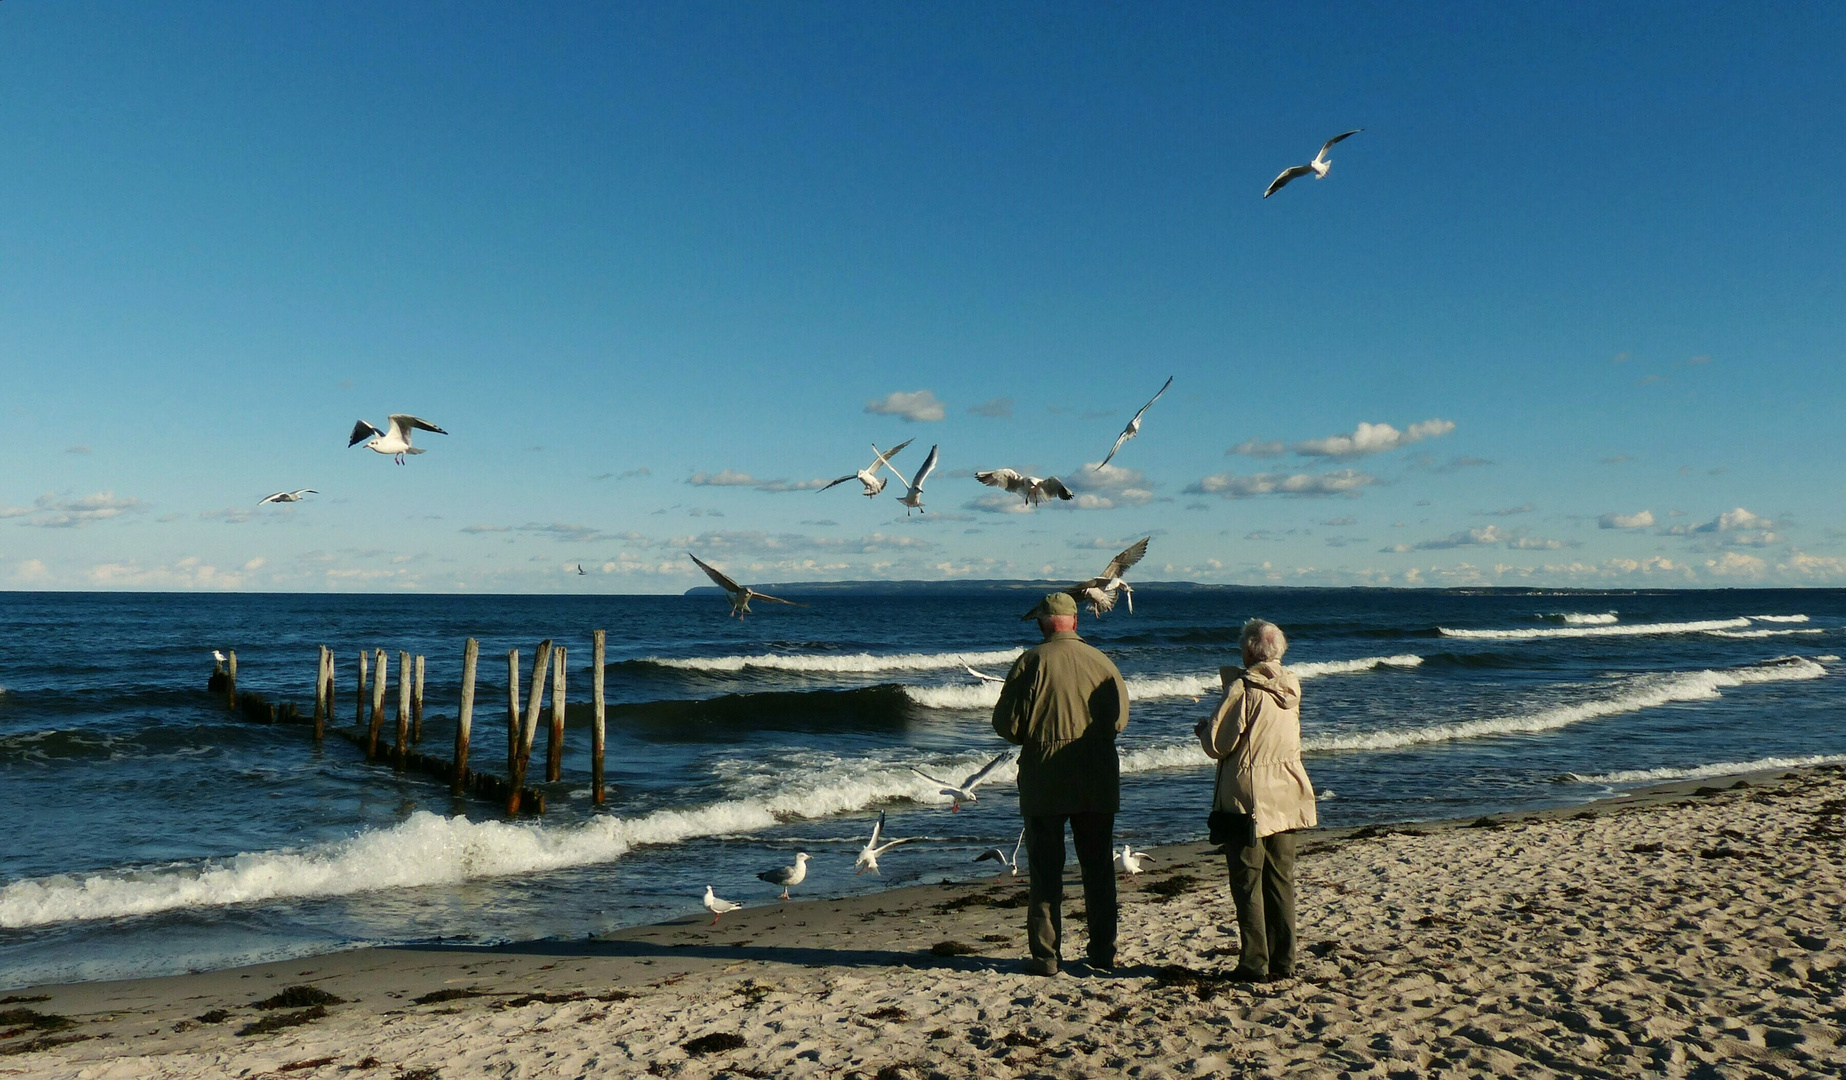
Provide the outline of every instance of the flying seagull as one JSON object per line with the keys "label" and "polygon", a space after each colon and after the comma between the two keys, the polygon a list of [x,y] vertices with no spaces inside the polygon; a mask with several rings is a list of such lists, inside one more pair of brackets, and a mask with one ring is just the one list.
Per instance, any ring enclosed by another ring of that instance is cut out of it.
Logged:
{"label": "flying seagull", "polygon": [[975,858],[974,862],[987,861],[997,861],[1011,874],[1015,876],[1019,873],[1019,854],[1023,841],[1025,831],[1023,827],[1010,857],[999,847],[990,848],[983,852]]}
{"label": "flying seagull", "polygon": [[1263,194],[1265,199],[1293,180],[1311,173],[1318,179],[1324,179],[1330,170],[1330,162],[1325,155],[1332,146],[1353,135],[1358,133],[1364,129],[1354,129],[1330,138],[1323,146],[1313,161],[1286,169],[1273,180]]}
{"label": "flying seagull", "polygon": [[1058,477],[1041,478],[1024,475],[1008,467],[994,470],[977,472],[975,478],[981,483],[1021,495],[1028,505],[1035,505],[1049,497],[1067,501],[1073,499],[1074,495]]}
{"label": "flying seagull", "polygon": [[576,573],[581,576],[586,574],[586,572],[583,568],[581,563],[579,563],[576,568]]}
{"label": "flying seagull", "polygon": [[903,838],[880,843],[885,821],[885,814],[881,811],[870,838],[862,848],[855,861],[855,876],[869,871],[882,876],[878,863],[879,856],[893,847],[908,842],[913,838]]}
{"label": "flying seagull", "polygon": [[1144,557],[1151,537],[1144,537],[1113,558],[1101,574],[1064,590],[1080,603],[1090,603],[1093,616],[1099,616],[1114,609],[1118,591],[1126,595],[1129,613],[1133,614],[1132,588],[1121,576]]}
{"label": "flying seagull", "polygon": [[423,454],[425,450],[411,446],[412,431],[419,429],[447,435],[445,430],[420,418],[404,414],[392,414],[389,418],[390,429],[387,434],[364,419],[357,421],[349,439],[349,447],[363,442],[367,448],[381,454],[393,456],[398,464],[403,465],[405,455]]}
{"label": "flying seagull", "polygon": [[957,785],[912,766],[912,770],[928,780],[941,786],[940,794],[952,796],[952,811],[959,811],[961,804],[978,802],[973,789],[988,778],[994,769],[1011,758],[1013,752],[1007,751],[998,755],[976,772],[966,777]]}
{"label": "flying seagull", "polygon": [[839,478],[816,490],[824,490],[857,478],[864,486],[863,494],[870,499],[879,494],[888,483],[888,479],[880,475],[881,468],[889,467],[889,460],[909,445],[912,440],[906,440],[887,451],[880,452],[875,444],[871,444],[875,454],[873,462],[866,468]]}
{"label": "flying seagull", "polygon": [[712,925],[717,925],[720,915],[742,909],[742,904],[723,899],[715,896],[712,886],[708,885],[705,891],[703,902],[704,907],[713,913]]}
{"label": "flying seagull", "polygon": [[303,494],[319,493],[313,489],[299,489],[292,491],[276,492],[260,500],[258,506],[270,503],[291,503],[301,501]]}
{"label": "flying seagull", "polygon": [[938,459],[938,446],[932,445],[931,451],[911,482],[906,483],[898,473],[898,481],[906,486],[906,494],[898,498],[907,508],[907,517],[911,508],[922,512],[923,483],[936,467]]}
{"label": "flying seagull", "polygon": [[971,675],[981,682],[986,683],[1005,683],[1004,678],[990,675],[973,668],[971,665],[964,664],[964,669]]}
{"label": "flying seagull", "polygon": [[1116,869],[1128,876],[1134,876],[1143,872],[1142,860],[1152,861],[1152,857],[1145,852],[1137,852],[1125,843],[1120,852],[1116,854],[1114,861]]}
{"label": "flying seagull", "polygon": [[780,899],[785,901],[789,899],[789,888],[804,881],[807,873],[807,866],[810,856],[804,852],[798,852],[795,856],[794,866],[782,867],[758,874],[759,879],[783,887]]}
{"label": "flying seagull", "polygon": [[688,557],[706,573],[714,583],[727,592],[732,606],[731,615],[741,619],[749,613],[749,603],[753,598],[795,606],[807,606],[807,605],[761,593],[746,586],[741,586],[728,576],[689,553]]}
{"label": "flying seagull", "polygon": [[1137,435],[1140,429],[1142,415],[1166,392],[1174,378],[1170,375],[1159,392],[1136,412],[1118,437],[1110,452],[1095,468],[1098,472],[1108,463],[1125,442]]}

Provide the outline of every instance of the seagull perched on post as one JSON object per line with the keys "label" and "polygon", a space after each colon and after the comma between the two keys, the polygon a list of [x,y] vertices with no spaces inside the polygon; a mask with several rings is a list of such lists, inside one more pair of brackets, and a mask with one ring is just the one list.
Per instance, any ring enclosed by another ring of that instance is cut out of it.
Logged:
{"label": "seagull perched on post", "polygon": [[1324,144],[1315,158],[1311,162],[1286,169],[1273,180],[1263,194],[1265,199],[1293,180],[1311,173],[1318,179],[1324,179],[1330,170],[1330,162],[1325,155],[1332,146],[1353,135],[1358,133],[1364,129],[1354,129],[1333,137]]}
{"label": "seagull perched on post", "polygon": [[1108,455],[1094,468],[1099,472],[1112,458],[1125,442],[1137,435],[1140,429],[1142,415],[1166,392],[1174,378],[1170,375],[1160,390],[1136,412],[1118,437]]}
{"label": "seagull perched on post", "polygon": [[1021,495],[1028,506],[1034,505],[1050,497],[1067,501],[1075,498],[1069,488],[1057,477],[1041,478],[1022,474],[1010,468],[1001,468],[994,470],[977,472],[975,478],[983,484]]}
{"label": "seagull perched on post", "polygon": [[910,841],[915,838],[904,838],[888,841],[880,845],[880,841],[885,823],[885,814],[881,811],[872,831],[871,837],[862,848],[855,861],[855,876],[869,871],[882,876],[878,863],[879,856],[893,847]]}
{"label": "seagull perched on post", "polygon": [[732,912],[743,908],[741,904],[716,897],[712,886],[708,885],[705,891],[703,902],[704,907],[713,913],[712,925],[717,925],[720,915]]}
{"label": "seagull perched on post", "polygon": [[404,456],[422,454],[426,450],[411,446],[412,430],[419,429],[447,435],[445,430],[420,418],[405,414],[392,414],[389,418],[390,431],[386,433],[364,419],[357,421],[349,439],[349,448],[362,442],[369,449],[381,454],[393,456],[398,464],[404,464]]}
{"label": "seagull perched on post", "polygon": [[276,492],[260,500],[258,506],[271,503],[291,503],[301,501],[303,494],[319,493],[313,489],[299,489],[292,491]]}
{"label": "seagull perched on post", "polygon": [[795,862],[793,866],[779,868],[758,874],[759,879],[782,887],[781,900],[786,901],[790,899],[789,888],[804,881],[810,856],[804,852],[798,852],[795,856]]}
{"label": "seagull perched on post", "polygon": [[1132,545],[1113,558],[1101,574],[1064,590],[1080,603],[1090,603],[1093,616],[1099,616],[1113,609],[1118,591],[1126,595],[1129,613],[1133,614],[1132,588],[1121,576],[1144,557],[1151,537],[1146,537]]}
{"label": "seagull perched on post", "polygon": [[[824,490],[857,478],[864,486],[863,494],[870,499],[880,494],[887,484],[888,479],[880,475],[881,468],[890,467],[890,459],[909,445],[912,440],[906,440],[887,451],[879,451],[875,443],[871,445],[875,455],[873,462],[866,468],[839,478],[816,490]],[[892,471],[895,475],[896,471],[893,466]]]}
{"label": "seagull perched on post", "polygon": [[995,757],[979,770],[963,779],[960,784],[953,784],[911,765],[911,770],[928,780],[941,786],[939,793],[949,795],[953,800],[952,811],[958,811],[963,803],[977,803],[974,790],[980,783],[984,782],[997,767],[1012,758],[1012,751],[1005,751]]}
{"label": "seagull perched on post", "polygon": [[911,508],[922,512],[923,483],[938,464],[938,446],[932,445],[930,453],[912,481],[905,483],[901,474],[897,475],[898,481],[906,486],[906,494],[898,498],[907,508],[907,518]]}
{"label": "seagull perched on post", "polygon": [[1019,855],[1025,833],[1023,827],[1010,857],[1000,848],[996,847],[988,849],[975,858],[974,862],[987,861],[998,861],[1009,875],[1016,876],[1019,872]]}
{"label": "seagull perched on post", "polygon": [[757,599],[795,606],[807,605],[761,593],[746,586],[741,586],[725,574],[688,553],[688,557],[706,573],[714,583],[727,592],[732,606],[731,615],[741,619],[749,613],[749,604],[752,599]]}

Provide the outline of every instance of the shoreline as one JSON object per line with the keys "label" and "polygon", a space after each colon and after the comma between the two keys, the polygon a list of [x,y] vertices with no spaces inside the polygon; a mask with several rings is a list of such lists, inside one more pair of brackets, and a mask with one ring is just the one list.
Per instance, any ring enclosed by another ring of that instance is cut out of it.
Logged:
{"label": "shoreline", "polygon": [[[214,972],[25,988],[0,995],[0,1008],[68,1019],[0,1037],[0,1075],[101,1075],[232,1076],[281,1069],[305,1077],[342,1075],[357,1064],[473,1076],[479,1071],[640,1072],[701,1077],[724,1071],[802,1076],[896,1067],[894,1075],[1009,1075],[1044,1068],[1081,1076],[1143,1063],[1154,1075],[1232,1073],[1255,1067],[1340,1071],[1387,1058],[1418,1070],[1505,1071],[1515,1067],[1576,1075],[1685,1068],[1731,1056],[1846,1065],[1838,1037],[1846,944],[1837,920],[1845,900],[1837,819],[1846,803],[1846,767],[1817,766],[1656,784],[1586,804],[1449,821],[1361,826],[1304,836],[1298,878],[1302,979],[1238,988],[1216,980],[1235,963],[1235,933],[1221,859],[1203,842],[1155,849],[1155,869],[1121,885],[1122,964],[1115,977],[1091,976],[1078,964],[1052,980],[1024,975],[1023,884],[999,876],[743,909],[712,927],[702,914],[585,939],[365,948]],[[1806,1024],[1723,1026],[1762,991],[1668,990],[1632,969],[1682,962],[1702,950],[1675,938],[1709,930],[1722,942],[1704,982],[1735,980],[1738,971],[1788,982],[1812,1015]],[[1495,992],[1523,979],[1571,1004],[1557,1038],[1495,1028],[1531,1010]],[[301,1009],[257,1010],[252,1003],[299,984],[339,997],[314,1018]],[[1459,1044],[1438,1054],[1397,1029],[1423,1007],[1450,1019],[1429,1031]],[[1626,999],[1658,998],[1655,1014],[1710,1020],[1688,1045]],[[1066,877],[1066,959],[1081,956],[1080,889]],[[1732,877],[1757,879],[1728,926],[1714,898]],[[1571,972],[1558,948],[1619,960],[1592,980]],[[1779,868],[1813,846],[1812,833],[1832,852],[1797,877]],[[1291,1041],[1288,1008],[1329,998]],[[236,1035],[242,1027],[277,1015],[301,1021],[271,1034]],[[1668,896],[1684,896],[1698,918],[1653,911]],[[1596,994],[1595,983],[1623,1002],[1597,1011],[1578,1000]],[[1009,1002],[1031,1002],[1011,1029],[996,1027]],[[1487,973],[1465,1001],[1437,992]],[[1544,924],[1568,914],[1578,924],[1553,941]],[[1212,1005],[1154,1008],[1173,994]],[[1833,1037],[1808,1030],[1831,1016]],[[1737,969],[1739,954],[1773,953]],[[576,1054],[575,1071],[549,1056]]]}

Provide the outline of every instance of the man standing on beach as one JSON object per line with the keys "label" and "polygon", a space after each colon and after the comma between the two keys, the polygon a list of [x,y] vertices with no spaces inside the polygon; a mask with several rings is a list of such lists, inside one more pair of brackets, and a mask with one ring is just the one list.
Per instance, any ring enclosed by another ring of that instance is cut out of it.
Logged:
{"label": "man standing on beach", "polygon": [[1022,619],[1036,619],[1045,641],[1022,654],[1009,671],[993,714],[994,731],[1021,748],[1017,780],[1030,877],[1027,925],[1030,953],[1026,969],[1033,974],[1056,975],[1060,961],[1065,824],[1068,820],[1083,880],[1089,935],[1087,958],[1092,969],[1113,969],[1117,929],[1117,900],[1112,861],[1113,818],[1119,807],[1119,765],[1114,738],[1128,723],[1128,694],[1116,665],[1076,635],[1077,605],[1071,595],[1051,592]]}

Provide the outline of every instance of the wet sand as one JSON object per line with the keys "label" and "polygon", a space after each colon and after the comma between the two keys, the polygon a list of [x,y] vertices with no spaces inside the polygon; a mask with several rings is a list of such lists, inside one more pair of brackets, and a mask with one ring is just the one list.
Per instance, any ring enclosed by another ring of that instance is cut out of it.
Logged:
{"label": "wet sand", "polygon": [[[1296,979],[1250,986],[1225,981],[1238,949],[1222,859],[1200,844],[1157,850],[1155,869],[1121,885],[1120,969],[1102,976],[1073,963],[1052,979],[1024,975],[1023,883],[991,876],[846,900],[803,901],[676,921],[586,940],[372,949],[212,973],[26,989],[0,995],[0,1077],[562,1077],[614,1075],[797,1077],[1378,1076],[1841,1076],[1846,1058],[1846,768],[1822,768],[1675,784],[1564,811],[1312,834],[1298,863],[1301,952]],[[1082,956],[1081,888],[1066,884],[1066,958]],[[337,1001],[298,991],[280,1008],[255,1007],[290,987],[308,987]],[[268,1032],[238,1033],[264,1021],[293,1021]]]}

